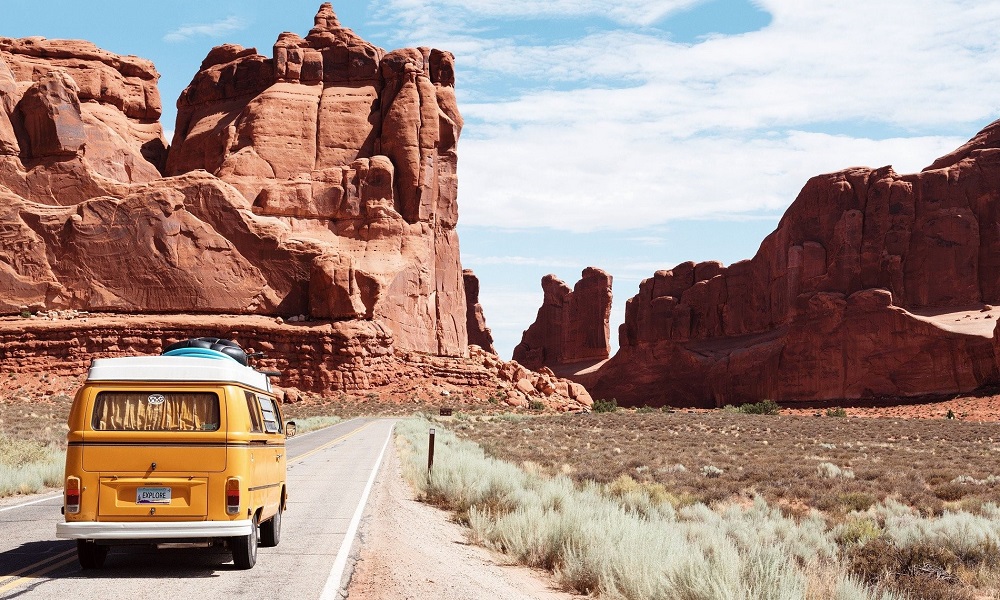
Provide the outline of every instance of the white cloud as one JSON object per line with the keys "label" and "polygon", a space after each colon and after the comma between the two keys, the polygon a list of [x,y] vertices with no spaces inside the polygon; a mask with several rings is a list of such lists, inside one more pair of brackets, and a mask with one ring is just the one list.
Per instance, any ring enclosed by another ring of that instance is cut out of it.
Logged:
{"label": "white cloud", "polygon": [[[757,32],[707,38],[693,44],[678,43],[644,26],[695,2],[681,1],[624,3],[605,0],[488,3],[471,0],[385,0],[384,6],[402,11],[420,23],[404,41],[450,49],[457,55],[459,101],[467,124],[460,143],[462,220],[464,224],[509,227],[553,227],[576,231],[646,227],[681,218],[725,217],[784,210],[811,176],[852,166],[894,165],[899,173],[915,172],[958,146],[999,115],[1000,84],[1000,4],[962,0],[753,0],[773,16],[770,24]],[[582,38],[556,44],[538,43],[539,36],[517,36],[517,15],[551,18],[591,16],[609,14],[619,25],[593,28]],[[510,28],[486,35],[474,26],[483,17],[507,18]]]}
{"label": "white cloud", "polygon": [[247,25],[245,20],[236,16],[230,16],[226,18],[212,23],[200,24],[191,24],[182,26],[169,32],[163,36],[163,41],[175,43],[186,41],[196,37],[203,37],[216,38],[229,33],[245,29]]}
{"label": "white cloud", "polygon": [[901,173],[915,171],[965,141],[961,138],[922,137],[873,140],[792,131],[773,138],[730,135],[680,140],[668,138],[649,139],[635,129],[580,124],[572,128],[542,125],[484,139],[471,139],[462,141],[460,191],[461,217],[464,224],[515,227],[545,226],[574,231],[647,227],[673,219],[741,215],[763,209],[780,212],[793,200],[810,176],[852,166],[880,167],[892,161]]}
{"label": "white cloud", "polygon": [[462,31],[467,29],[467,22],[488,18],[496,19],[553,18],[581,18],[604,17],[622,24],[645,26],[656,22],[668,15],[703,3],[708,0],[633,0],[627,3],[616,0],[507,0],[500,2],[489,0],[386,0],[382,9],[382,14],[392,14],[400,20],[425,27],[432,31]]}

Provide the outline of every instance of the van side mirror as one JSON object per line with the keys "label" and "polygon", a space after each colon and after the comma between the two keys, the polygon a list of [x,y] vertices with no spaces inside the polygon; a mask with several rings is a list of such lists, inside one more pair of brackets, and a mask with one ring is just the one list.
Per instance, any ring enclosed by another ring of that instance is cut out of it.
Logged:
{"label": "van side mirror", "polygon": [[293,421],[287,421],[285,424],[285,431],[286,437],[294,437],[296,434],[296,423]]}

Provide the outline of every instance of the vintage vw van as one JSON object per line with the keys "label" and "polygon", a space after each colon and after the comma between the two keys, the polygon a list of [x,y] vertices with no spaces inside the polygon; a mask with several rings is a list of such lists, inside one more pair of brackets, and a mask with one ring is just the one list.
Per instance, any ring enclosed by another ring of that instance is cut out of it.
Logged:
{"label": "vintage vw van", "polygon": [[236,568],[249,569],[255,565],[258,545],[273,546],[279,544],[282,514],[287,499],[285,436],[280,407],[266,374],[247,366],[241,350],[219,351],[208,347],[185,347],[160,356],[129,357],[94,360],[85,383],[77,393],[70,411],[64,497],[65,522],[57,524],[57,538],[76,539],[79,561],[83,568],[101,568],[112,545],[152,544],[161,547],[203,547],[224,543],[231,551]]}

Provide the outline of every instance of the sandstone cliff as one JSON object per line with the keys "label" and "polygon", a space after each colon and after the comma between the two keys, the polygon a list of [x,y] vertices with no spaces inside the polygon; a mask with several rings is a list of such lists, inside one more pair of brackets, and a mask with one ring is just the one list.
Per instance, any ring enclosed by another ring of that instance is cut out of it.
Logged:
{"label": "sandstone cliff", "polygon": [[523,333],[522,340],[513,350],[513,359],[530,368],[551,367],[585,361],[600,361],[608,358],[610,351],[609,319],[612,301],[612,277],[600,269],[589,267],[582,272],[582,277],[571,290],[568,285],[553,275],[547,275],[542,279],[543,303],[539,309],[534,323]]}
{"label": "sandstone cliff", "polygon": [[457,141],[463,124],[455,101],[453,55],[425,48],[384,52],[340,25],[329,4],[322,5],[307,37],[281,33],[270,57],[230,44],[212,49],[178,102],[178,120],[169,154],[163,139],[156,71],[148,60],[114,55],[85,42],[0,38],[0,314],[17,314],[24,309],[79,309],[104,312],[305,315],[323,321],[365,321],[384,332],[366,339],[387,348],[458,356],[467,354],[466,304],[457,233]]}
{"label": "sandstone cliff", "polygon": [[992,321],[970,328],[954,328],[954,324],[1000,299],[1000,124],[989,125],[968,144],[918,174],[898,175],[890,168],[855,168],[812,178],[752,259],[724,267],[718,263],[683,263],[643,281],[638,294],[627,302],[625,322],[619,333],[621,350],[595,375],[588,376],[595,397],[614,397],[627,403],[713,406],[769,398],[783,401],[836,399],[966,392],[998,380]]}

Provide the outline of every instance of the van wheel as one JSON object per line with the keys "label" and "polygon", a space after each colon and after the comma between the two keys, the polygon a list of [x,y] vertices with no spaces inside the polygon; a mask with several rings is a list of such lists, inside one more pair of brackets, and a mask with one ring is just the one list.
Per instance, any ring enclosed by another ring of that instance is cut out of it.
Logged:
{"label": "van wheel", "polygon": [[273,547],[278,545],[280,541],[281,524],[282,516],[282,511],[280,507],[278,511],[272,518],[261,525],[261,536],[260,545],[264,547]]}
{"label": "van wheel", "polygon": [[239,536],[231,538],[231,542],[234,565],[237,569],[244,570],[249,569],[254,567],[257,558],[258,536],[258,526],[257,517],[253,516],[252,522],[251,533],[246,536]]}
{"label": "van wheel", "polygon": [[83,569],[99,569],[103,567],[109,550],[109,546],[104,546],[84,540],[77,540],[77,550],[79,563]]}

